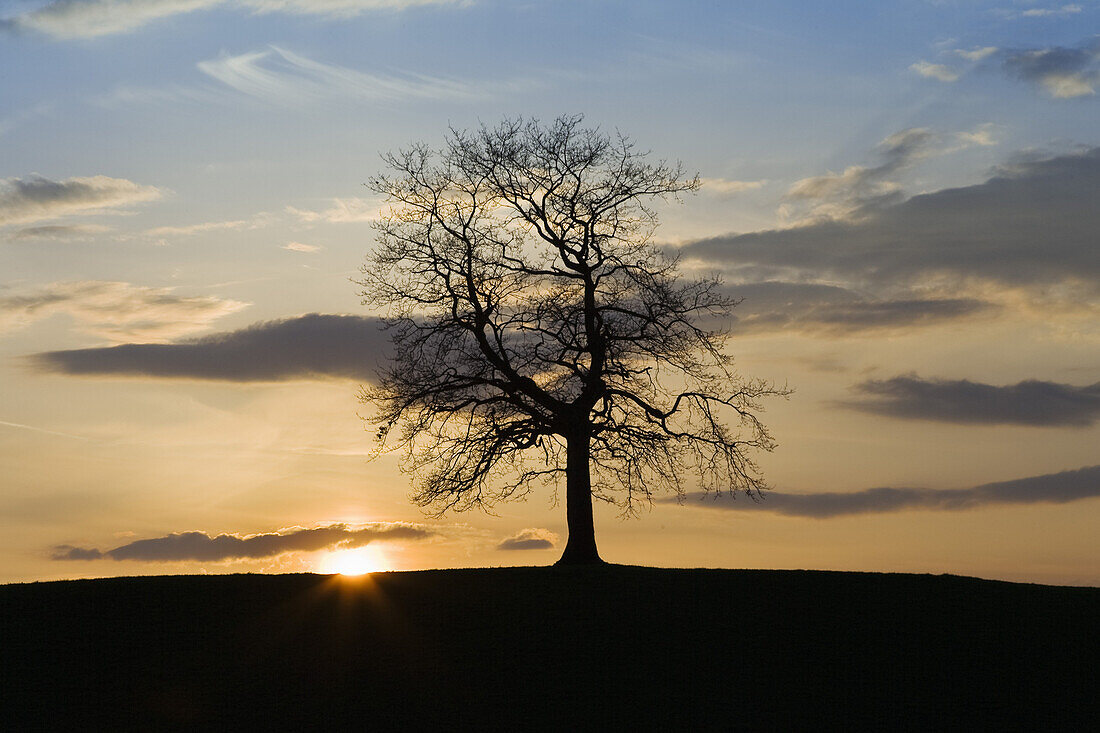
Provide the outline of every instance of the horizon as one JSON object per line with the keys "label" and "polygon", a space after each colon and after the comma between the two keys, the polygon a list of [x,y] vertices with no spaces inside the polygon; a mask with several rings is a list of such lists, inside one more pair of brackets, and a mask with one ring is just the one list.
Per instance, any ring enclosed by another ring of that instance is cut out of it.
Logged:
{"label": "horizon", "polygon": [[927,573],[1046,584],[1100,586],[1100,457],[1100,131],[1100,34],[1100,4],[1011,1],[960,4],[903,0],[839,8],[759,1],[731,6],[615,1],[518,5],[498,0],[201,0],[173,5],[145,0],[19,0],[0,10],[0,64],[13,71],[0,84],[0,470],[0,583],[136,575],[405,570],[548,565],[560,556],[566,537],[564,490],[536,485],[526,500],[432,519],[412,504],[399,453],[368,460],[374,444],[356,393],[371,380],[387,341],[353,281],[371,250],[383,203],[361,184],[383,170],[381,155],[421,141],[438,148],[448,132],[519,117],[549,121],[571,113],[701,177],[699,192],[659,206],[655,242],[681,255],[684,275],[719,273],[735,298],[728,348],[741,374],[794,388],[789,400],[769,400],[761,416],[779,446],[756,457],[772,490],[762,499],[666,495],[631,520],[596,502],[596,540],[608,563],[649,567]]}

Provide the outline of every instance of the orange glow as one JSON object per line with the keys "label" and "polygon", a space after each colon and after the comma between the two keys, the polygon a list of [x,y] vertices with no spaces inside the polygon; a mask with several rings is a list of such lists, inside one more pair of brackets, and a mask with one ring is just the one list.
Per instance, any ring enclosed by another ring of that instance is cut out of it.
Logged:
{"label": "orange glow", "polygon": [[345,576],[357,576],[389,569],[387,560],[381,549],[373,545],[339,550],[327,553],[320,558],[317,564],[318,572],[325,574],[337,574]]}

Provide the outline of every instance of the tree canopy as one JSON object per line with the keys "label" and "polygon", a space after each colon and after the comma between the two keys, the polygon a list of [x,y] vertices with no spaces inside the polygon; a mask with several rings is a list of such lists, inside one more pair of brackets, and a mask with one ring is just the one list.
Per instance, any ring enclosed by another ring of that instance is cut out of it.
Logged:
{"label": "tree canopy", "polygon": [[414,480],[414,502],[437,512],[483,506],[528,494],[538,480],[565,477],[569,539],[561,562],[598,562],[592,519],[592,498],[614,503],[629,515],[661,489],[682,493],[691,474],[706,490],[757,493],[765,487],[751,453],[775,447],[759,416],[762,398],[787,392],[763,380],[740,378],[726,349],[728,310],[736,304],[717,277],[686,279],[674,253],[651,242],[657,219],[652,203],[698,189],[699,179],[664,161],[652,162],[628,137],[582,126],[582,116],[566,116],[546,125],[516,118],[470,132],[451,129],[442,151],[421,144],[384,156],[389,170],[367,184],[390,204],[377,226],[378,246],[362,269],[363,301],[383,314],[393,342],[392,358],[376,386],[365,389],[361,398],[374,406],[381,448],[404,448]]}

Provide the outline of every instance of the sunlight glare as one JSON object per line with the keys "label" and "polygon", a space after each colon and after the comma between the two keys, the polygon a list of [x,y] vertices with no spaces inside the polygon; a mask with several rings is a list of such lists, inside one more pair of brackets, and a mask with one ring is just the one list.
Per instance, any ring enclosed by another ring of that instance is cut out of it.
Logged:
{"label": "sunlight glare", "polygon": [[318,564],[319,572],[323,574],[337,574],[345,576],[356,576],[379,571],[386,569],[387,561],[380,548],[372,545],[360,547],[333,551],[322,556]]}

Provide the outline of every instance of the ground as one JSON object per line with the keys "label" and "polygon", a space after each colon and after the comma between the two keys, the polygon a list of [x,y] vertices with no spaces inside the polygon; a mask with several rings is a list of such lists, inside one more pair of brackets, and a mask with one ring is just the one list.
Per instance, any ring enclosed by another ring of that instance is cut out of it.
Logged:
{"label": "ground", "polygon": [[381,573],[359,578],[309,575],[166,576],[25,584],[0,586],[0,644],[6,689],[0,699],[6,729],[143,729],[259,727],[274,729],[623,729],[842,729],[925,730],[974,726],[1004,730],[1096,727],[1099,589],[1012,584],[954,576],[793,571],[677,570],[614,566],[598,568],[511,568]]}

